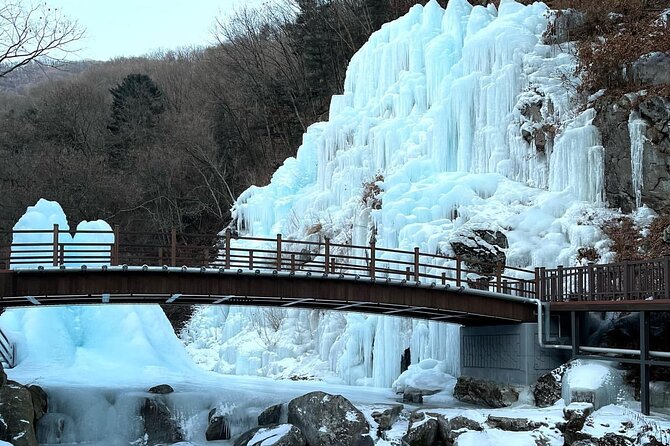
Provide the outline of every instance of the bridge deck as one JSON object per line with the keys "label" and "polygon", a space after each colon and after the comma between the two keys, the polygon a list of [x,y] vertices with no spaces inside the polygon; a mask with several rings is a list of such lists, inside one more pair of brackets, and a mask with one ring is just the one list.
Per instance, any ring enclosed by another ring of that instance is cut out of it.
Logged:
{"label": "bridge deck", "polygon": [[463,288],[431,286],[397,281],[374,281],[363,278],[358,280],[334,275],[320,276],[285,273],[253,273],[211,270],[203,272],[197,269],[192,272],[179,269],[157,270],[111,268],[105,271],[91,270],[0,271],[0,306],[55,305],[119,303],[222,304],[328,309],[402,316],[472,325],[529,322],[535,319],[535,308],[532,304],[507,299],[501,295]]}

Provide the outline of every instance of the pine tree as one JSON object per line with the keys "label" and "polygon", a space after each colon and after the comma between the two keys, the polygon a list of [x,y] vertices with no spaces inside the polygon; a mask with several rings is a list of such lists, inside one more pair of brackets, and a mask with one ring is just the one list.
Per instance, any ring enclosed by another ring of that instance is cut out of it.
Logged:
{"label": "pine tree", "polygon": [[159,117],[165,110],[165,103],[163,95],[160,89],[148,75],[142,74],[130,74],[124,78],[120,84],[109,90],[113,97],[111,119],[108,129],[113,134],[113,143],[110,149],[110,161],[114,166],[118,167],[124,164],[132,148],[150,142],[153,138],[155,128],[159,121]]}

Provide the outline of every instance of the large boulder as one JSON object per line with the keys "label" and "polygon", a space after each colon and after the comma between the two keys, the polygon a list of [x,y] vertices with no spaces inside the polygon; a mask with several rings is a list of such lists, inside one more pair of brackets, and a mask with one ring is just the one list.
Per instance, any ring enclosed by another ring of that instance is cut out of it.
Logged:
{"label": "large boulder", "polygon": [[258,419],[258,425],[261,426],[274,425],[279,424],[282,412],[283,404],[277,404],[267,408],[259,414]]}
{"label": "large boulder", "polygon": [[183,441],[185,437],[180,426],[163,398],[159,396],[154,398],[146,398],[143,405],[140,409],[140,415],[143,421],[145,433],[146,444],[149,446],[163,444],[170,444]]}
{"label": "large boulder", "polygon": [[454,390],[454,397],[461,401],[477,405],[495,408],[507,407],[518,400],[519,395],[517,390],[510,385],[497,383],[490,381],[482,380],[466,377],[459,377]]}
{"label": "large boulder", "polygon": [[349,401],[341,395],[332,395],[319,391],[315,391],[294,399],[288,403],[288,422],[299,428],[305,436],[307,443],[311,446],[349,446],[367,444],[373,444],[369,436],[369,426],[363,414]]}
{"label": "large boulder", "polygon": [[570,366],[569,364],[565,364],[539,377],[536,383],[532,388],[535,404],[537,407],[548,407],[553,405],[562,398],[562,380],[566,371]]}
{"label": "large boulder", "polygon": [[446,436],[444,442],[449,445],[454,444],[462,433],[469,431],[482,431],[483,429],[480,424],[468,418],[462,416],[458,416],[448,420],[448,424],[445,430]]}
{"label": "large boulder", "polygon": [[531,421],[526,418],[505,417],[489,415],[486,422],[489,427],[502,430],[515,432],[530,431],[535,430],[543,426],[546,426],[546,423],[542,423]]}
{"label": "large boulder", "polygon": [[14,446],[38,446],[34,421],[35,413],[32,395],[29,389],[13,381],[8,381],[5,385],[0,387],[0,440],[9,442]]}
{"label": "large boulder", "polygon": [[34,413],[34,417],[35,421],[40,419],[47,413],[48,409],[48,397],[45,391],[39,386],[35,385],[32,385],[28,387],[29,392],[30,390],[33,405]]}
{"label": "large boulder", "polygon": [[290,424],[278,424],[280,425],[260,426],[252,429],[240,435],[234,443],[234,446],[263,446],[267,445],[280,446],[303,446],[307,445],[305,437],[300,429]]}
{"label": "large boulder", "polygon": [[218,413],[216,409],[212,409],[209,413],[208,418],[208,425],[205,436],[207,441],[224,440],[229,440],[231,437],[230,423],[226,417]]}
{"label": "large boulder", "polygon": [[402,438],[402,444],[410,446],[432,446],[438,437],[439,423],[437,417],[421,412],[413,412],[410,416],[408,428],[406,433]]}
{"label": "large boulder", "polygon": [[465,264],[466,268],[484,276],[492,276],[496,274],[497,265],[504,267],[506,260],[506,256],[504,250],[509,247],[507,237],[501,231],[485,229],[476,229],[462,232],[453,240],[449,242],[454,253],[462,259]]}
{"label": "large boulder", "polygon": [[378,434],[384,431],[390,430],[391,428],[398,418],[404,407],[399,404],[380,410],[374,410],[371,414],[372,418],[378,425]]}

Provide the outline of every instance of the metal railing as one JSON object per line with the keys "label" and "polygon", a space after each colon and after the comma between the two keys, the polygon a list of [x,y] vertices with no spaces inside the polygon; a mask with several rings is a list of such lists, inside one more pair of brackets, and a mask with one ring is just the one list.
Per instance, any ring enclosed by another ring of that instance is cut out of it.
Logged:
{"label": "metal railing", "polygon": [[9,368],[13,368],[15,365],[15,360],[16,356],[15,347],[13,343],[11,343],[0,327],[0,362],[4,363]]}

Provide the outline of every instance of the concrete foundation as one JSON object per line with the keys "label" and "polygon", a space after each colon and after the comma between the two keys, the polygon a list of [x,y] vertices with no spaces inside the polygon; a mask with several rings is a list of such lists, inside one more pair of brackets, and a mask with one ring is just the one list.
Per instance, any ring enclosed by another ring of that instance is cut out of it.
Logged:
{"label": "concrete foundation", "polygon": [[537,323],[525,323],[513,325],[473,327],[461,327],[461,375],[505,383],[524,385],[534,384],[539,376],[550,371],[564,363],[569,359],[569,352],[551,349],[542,349],[539,345],[537,338]]}

